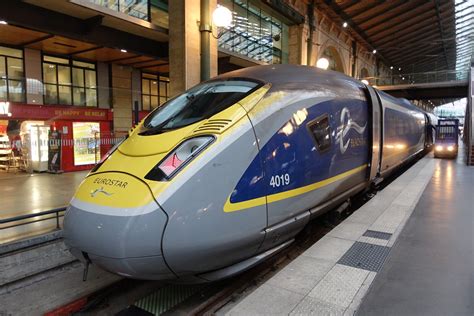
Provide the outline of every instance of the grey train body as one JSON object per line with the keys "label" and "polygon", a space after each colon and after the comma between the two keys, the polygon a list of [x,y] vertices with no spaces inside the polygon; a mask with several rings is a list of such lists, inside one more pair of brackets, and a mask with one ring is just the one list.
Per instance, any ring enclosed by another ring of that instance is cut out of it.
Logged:
{"label": "grey train body", "polygon": [[[211,281],[231,276],[248,269],[288,245],[311,219],[342,203],[349,198],[395,170],[403,163],[412,159],[425,148],[428,121],[425,113],[404,100],[394,98],[341,74],[303,66],[274,65],[252,67],[221,75],[211,81],[245,79],[254,80],[269,86],[269,90],[255,101],[239,104],[245,111],[244,117],[239,120],[239,126],[222,135],[176,176],[169,181],[169,186],[160,194],[153,197],[156,202],[153,211],[142,214],[138,211],[129,216],[116,216],[94,212],[94,206],[73,200],[65,219],[65,240],[77,257],[97,264],[111,271],[131,278],[194,281]],[[128,174],[127,165],[133,159],[122,153],[115,152],[126,161],[118,172],[142,181],[143,175]],[[328,143],[322,146],[312,133],[311,126],[327,131]],[[242,205],[242,209],[223,211],[231,203]],[[100,231],[96,228],[100,223],[104,226]]]}

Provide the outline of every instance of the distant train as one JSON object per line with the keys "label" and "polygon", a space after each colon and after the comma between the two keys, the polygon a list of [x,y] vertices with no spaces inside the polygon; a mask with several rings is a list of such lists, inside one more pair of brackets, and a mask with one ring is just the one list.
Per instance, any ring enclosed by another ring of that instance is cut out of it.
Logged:
{"label": "distant train", "polygon": [[228,277],[250,268],[289,244],[311,219],[340,204],[398,168],[403,163],[415,157],[433,143],[427,132],[430,121],[428,115],[406,100],[397,99],[342,74],[305,66],[272,65],[247,68],[222,75],[194,87],[155,110],[130,133],[128,137],[97,165],[81,184],[66,213],[64,227],[64,237],[73,255],[122,276],[140,279],[177,279],[210,281]]}

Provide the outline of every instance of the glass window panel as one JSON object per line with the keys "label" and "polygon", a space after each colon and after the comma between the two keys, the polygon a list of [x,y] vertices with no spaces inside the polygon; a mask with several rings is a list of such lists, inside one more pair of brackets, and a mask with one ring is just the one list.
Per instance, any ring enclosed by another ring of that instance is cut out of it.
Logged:
{"label": "glass window panel", "polygon": [[151,22],[156,25],[167,29],[169,28],[169,13],[153,5],[152,4],[150,8],[151,18]]}
{"label": "glass window panel", "polygon": [[18,80],[9,80],[8,83],[9,101],[16,102],[23,102],[24,100],[24,91],[23,82]]}
{"label": "glass window panel", "polygon": [[7,63],[8,67],[7,72],[9,78],[15,78],[19,79],[24,77],[23,68],[23,61],[22,59],[12,58],[7,58]]}
{"label": "glass window panel", "polygon": [[124,13],[141,19],[148,20],[148,0],[136,0],[132,1],[128,0],[119,0],[119,10]]}
{"label": "glass window panel", "polygon": [[161,81],[165,81],[169,82],[169,78],[167,77],[159,76],[159,80]]}
{"label": "glass window panel", "polygon": [[56,104],[58,103],[57,94],[57,86],[55,85],[46,84],[44,85],[45,89],[45,103],[48,104]]}
{"label": "glass window panel", "polygon": [[165,97],[160,97],[160,106],[164,104],[167,100],[167,98]]}
{"label": "glass window panel", "polygon": [[76,68],[72,68],[73,84],[75,86],[80,87],[84,87],[84,70],[82,69]]}
{"label": "glass window panel", "polygon": [[118,0],[88,0],[88,1],[101,6],[114,10],[118,11]]}
{"label": "glass window panel", "polygon": [[142,75],[143,78],[154,79],[156,80],[157,78],[157,76],[155,75],[144,73]]}
{"label": "glass window panel", "polygon": [[53,84],[57,83],[56,70],[56,65],[51,64],[43,63],[43,72],[44,82]]}
{"label": "glass window panel", "polygon": [[313,122],[308,125],[309,129],[313,136],[317,144],[317,146],[320,151],[325,151],[331,146],[330,128],[328,116],[324,116],[323,118],[320,118]]}
{"label": "glass window panel", "polygon": [[91,88],[96,88],[96,72],[91,70],[87,70],[85,71],[86,77],[86,87]]}
{"label": "glass window panel", "polygon": [[74,87],[73,90],[73,95],[74,105],[82,106],[86,104],[85,102],[86,100],[85,93],[85,89],[83,88],[78,88]]}
{"label": "glass window panel", "polygon": [[60,64],[65,64],[69,65],[69,60],[67,59],[57,57],[49,56],[43,56],[43,60],[47,62],[59,63]]}
{"label": "glass window panel", "polygon": [[71,88],[67,86],[59,86],[59,104],[70,105],[72,104],[71,95]]}
{"label": "glass window panel", "polygon": [[142,79],[142,93],[145,94],[150,94],[150,90],[149,83],[150,85],[150,80],[144,79]]}
{"label": "glass window panel", "polygon": [[160,82],[160,96],[168,97],[167,92],[167,83],[165,82]]}
{"label": "glass window panel", "polygon": [[71,85],[71,74],[70,72],[71,68],[67,66],[57,66],[58,68],[58,83],[60,84],[67,85]]}
{"label": "glass window panel", "polygon": [[79,61],[75,61],[74,59],[73,64],[73,66],[76,66],[84,68],[88,68],[94,70],[95,70],[95,64],[89,63]]}
{"label": "glass window panel", "polygon": [[157,96],[158,94],[158,82],[156,80],[152,80],[154,81],[151,81],[150,90],[150,94],[153,95]]}
{"label": "glass window panel", "polygon": [[2,79],[5,75],[6,77],[6,68],[5,64],[6,60],[5,57],[1,57],[0,55],[0,77],[2,77]]}
{"label": "glass window panel", "polygon": [[158,107],[158,96],[151,96],[151,108],[153,108],[153,109],[157,107]]}
{"label": "glass window panel", "polygon": [[95,89],[86,89],[86,104],[87,106],[96,107],[97,105],[97,90]]}
{"label": "glass window panel", "polygon": [[143,105],[143,110],[150,110],[150,96],[146,95],[143,95],[143,101],[142,99]]}
{"label": "glass window panel", "polygon": [[22,50],[5,47],[0,46],[0,55],[3,55],[13,57],[23,58],[23,52]]}
{"label": "glass window panel", "polygon": [[0,101],[7,101],[7,87],[6,80],[4,79],[0,79]]}

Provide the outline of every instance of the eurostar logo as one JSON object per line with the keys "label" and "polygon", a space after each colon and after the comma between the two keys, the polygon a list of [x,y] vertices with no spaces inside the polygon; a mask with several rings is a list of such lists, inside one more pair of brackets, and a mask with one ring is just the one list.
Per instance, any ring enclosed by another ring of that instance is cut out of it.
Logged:
{"label": "eurostar logo", "polygon": [[351,141],[350,137],[344,142],[346,136],[352,128],[358,133],[362,135],[367,126],[367,122],[363,127],[354,122],[351,117],[350,112],[345,106],[341,112],[340,120],[341,124],[338,129],[338,133],[336,143],[339,143],[340,153],[344,154],[348,147]]}
{"label": "eurostar logo", "polygon": [[101,188],[96,189],[90,193],[91,197],[95,197],[98,193],[103,193],[104,195],[109,196],[113,195],[113,193],[110,193],[104,190],[102,186]]}

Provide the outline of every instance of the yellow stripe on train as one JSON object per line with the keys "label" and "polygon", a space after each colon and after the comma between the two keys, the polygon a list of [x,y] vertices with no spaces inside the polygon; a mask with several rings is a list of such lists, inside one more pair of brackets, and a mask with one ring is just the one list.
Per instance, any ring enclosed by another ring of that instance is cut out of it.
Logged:
{"label": "yellow stripe on train", "polygon": [[317,189],[323,187],[350,176],[355,174],[367,168],[367,164],[365,164],[330,178],[317,182],[298,188],[274,194],[264,197],[257,198],[241,202],[234,203],[230,202],[230,195],[224,206],[224,212],[231,212],[238,211],[246,209],[263,205],[266,203],[271,203],[295,197]]}

